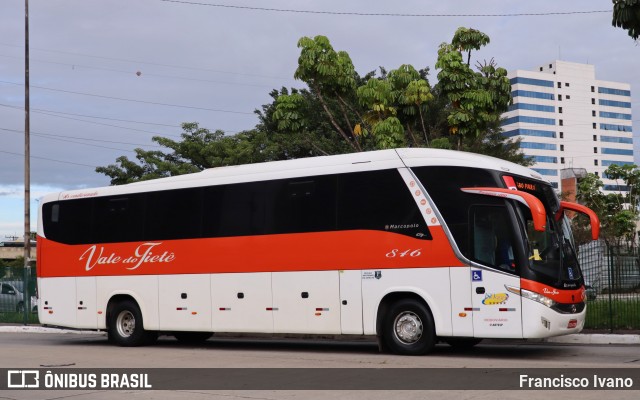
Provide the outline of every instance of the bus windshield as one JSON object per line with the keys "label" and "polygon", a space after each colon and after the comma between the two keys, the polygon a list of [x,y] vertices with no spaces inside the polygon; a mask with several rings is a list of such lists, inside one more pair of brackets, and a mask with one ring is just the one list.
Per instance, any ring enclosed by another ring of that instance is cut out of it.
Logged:
{"label": "bus windshield", "polygon": [[578,286],[575,282],[583,278],[577,260],[570,223],[565,216],[557,221],[554,217],[560,209],[560,204],[551,186],[518,178],[515,185],[518,189],[535,195],[543,204],[547,213],[547,223],[544,231],[535,231],[530,210],[524,205],[518,204],[519,214],[524,223],[527,246],[528,268],[536,275],[542,275],[559,283],[563,282],[567,283],[565,287],[575,286],[567,281],[572,281]]}

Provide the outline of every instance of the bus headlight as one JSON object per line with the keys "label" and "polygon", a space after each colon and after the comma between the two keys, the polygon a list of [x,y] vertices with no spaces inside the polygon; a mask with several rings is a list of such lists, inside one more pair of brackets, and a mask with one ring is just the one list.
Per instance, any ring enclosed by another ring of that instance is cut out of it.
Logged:
{"label": "bus headlight", "polygon": [[520,293],[523,298],[527,298],[540,303],[550,308],[554,306],[556,303],[554,300],[538,293],[533,292],[525,289],[520,289]]}

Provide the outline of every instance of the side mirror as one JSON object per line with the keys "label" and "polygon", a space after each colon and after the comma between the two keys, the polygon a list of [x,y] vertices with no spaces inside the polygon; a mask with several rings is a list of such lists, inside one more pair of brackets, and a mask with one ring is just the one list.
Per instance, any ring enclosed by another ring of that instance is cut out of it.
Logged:
{"label": "side mirror", "polygon": [[599,236],[600,228],[600,222],[597,216],[594,211],[585,206],[576,203],[561,201],[560,204],[561,205],[560,209],[556,215],[556,220],[562,218],[563,213],[567,210],[577,212],[585,215],[589,217],[591,227],[592,235],[592,240],[597,240]]}
{"label": "side mirror", "polygon": [[541,201],[533,195],[525,192],[502,188],[480,187],[474,188],[461,188],[462,192],[490,196],[510,199],[518,201],[526,205],[531,211],[535,231],[545,232],[546,228],[546,212]]}

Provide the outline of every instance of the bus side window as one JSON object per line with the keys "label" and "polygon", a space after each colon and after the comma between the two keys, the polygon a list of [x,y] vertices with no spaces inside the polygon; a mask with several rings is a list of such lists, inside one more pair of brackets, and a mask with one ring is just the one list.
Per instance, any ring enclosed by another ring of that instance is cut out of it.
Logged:
{"label": "bus side window", "polygon": [[515,272],[515,268],[514,245],[513,245],[508,214],[506,208],[502,206],[483,206],[475,205],[470,208],[470,221],[469,226],[471,230],[470,235],[471,241],[470,245],[472,249],[472,259],[477,262],[490,266],[498,268],[508,272]]}
{"label": "bus side window", "polygon": [[169,240],[201,237],[202,213],[202,197],[203,190],[199,188],[184,189],[154,192],[148,193],[146,199],[145,240]]}
{"label": "bus side window", "polygon": [[336,229],[336,177],[332,175],[311,177],[303,180],[297,179],[277,181],[272,183],[274,196],[270,199],[273,203],[268,205],[274,212],[266,213],[274,218],[267,225],[271,227],[268,233],[295,233],[331,231]]}
{"label": "bus side window", "polygon": [[99,243],[138,241],[143,240],[144,221],[145,211],[144,194],[135,194],[124,197],[109,197],[95,198],[94,202],[93,225],[92,230],[93,238],[92,242]]}
{"label": "bus side window", "polygon": [[47,203],[43,207],[43,228],[45,236],[51,240],[66,244],[76,244],[91,243],[92,221],[93,203],[95,199],[78,199]]}
{"label": "bus side window", "polygon": [[247,183],[233,184],[207,187],[204,191],[203,214],[203,237],[226,237],[256,235],[264,234],[264,223],[265,219],[264,200],[265,182],[249,182]]}
{"label": "bus side window", "polygon": [[391,232],[425,240],[431,240],[432,236],[411,194],[398,171],[394,169],[342,174],[338,176],[338,230],[362,229],[384,231]]}

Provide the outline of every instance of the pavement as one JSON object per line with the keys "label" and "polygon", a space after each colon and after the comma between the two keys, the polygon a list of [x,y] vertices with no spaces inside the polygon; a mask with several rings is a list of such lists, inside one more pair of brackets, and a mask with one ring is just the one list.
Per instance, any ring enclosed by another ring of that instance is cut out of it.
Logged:
{"label": "pavement", "polygon": [[[574,344],[611,345],[640,345],[640,334],[614,334],[592,333],[581,333],[541,339],[528,339],[527,342],[542,343]],[[28,333],[87,334],[104,335],[105,331],[70,330],[72,329],[51,328],[35,325],[20,325],[2,324],[0,327],[0,333]],[[236,334],[225,334],[224,337],[247,337],[246,335]],[[330,339],[349,338],[354,338],[347,336],[341,336],[333,337],[323,336],[321,337]],[[272,337],[272,335],[255,335],[261,337]]]}

